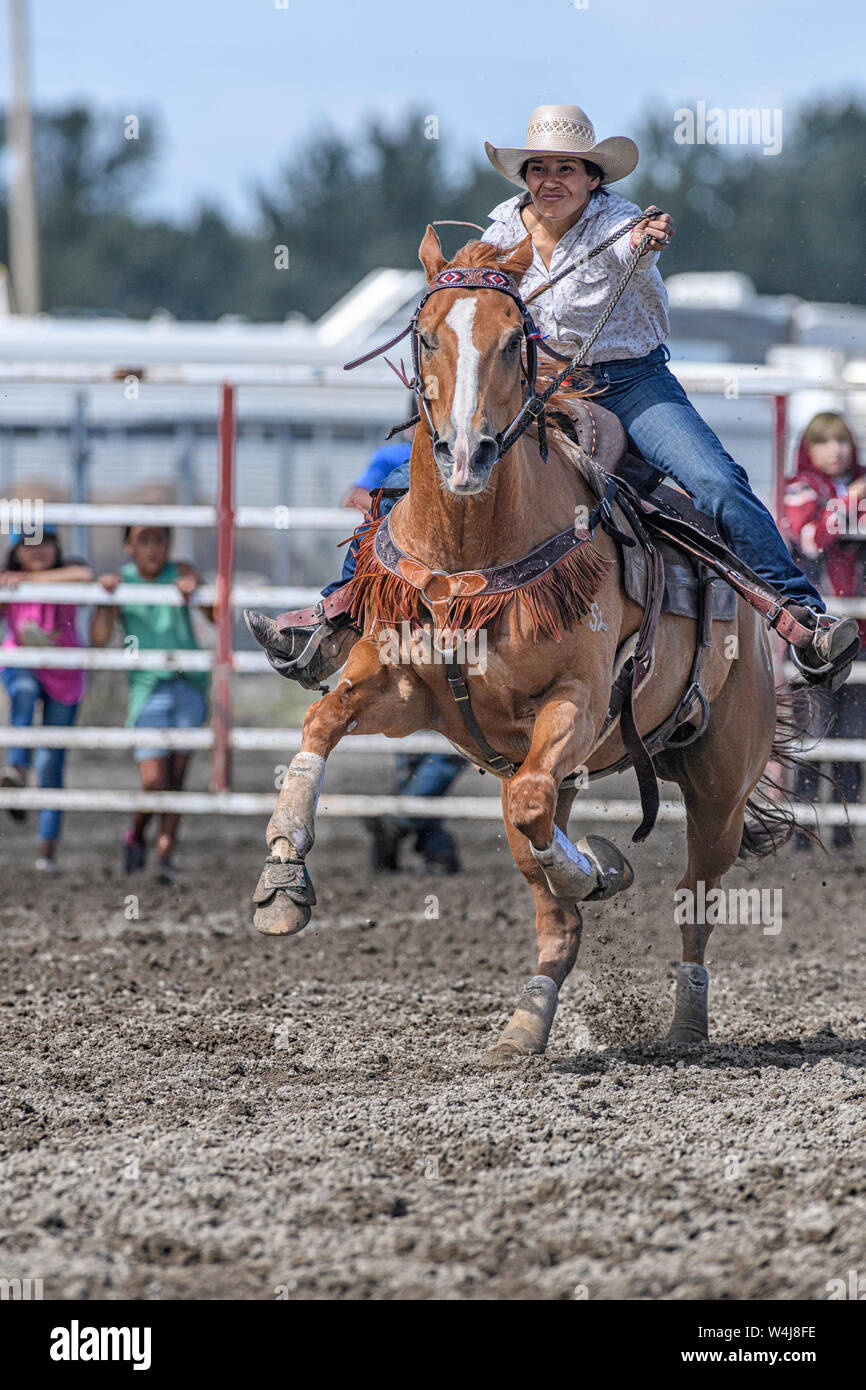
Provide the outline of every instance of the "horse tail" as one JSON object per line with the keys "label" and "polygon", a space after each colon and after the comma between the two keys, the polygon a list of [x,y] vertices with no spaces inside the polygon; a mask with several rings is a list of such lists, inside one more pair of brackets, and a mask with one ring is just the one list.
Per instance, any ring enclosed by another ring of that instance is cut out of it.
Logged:
{"label": "horse tail", "polygon": [[[746,805],[746,815],[738,857],[765,857],[778,851],[798,829],[820,847],[825,848],[817,828],[797,822],[796,805],[814,807],[815,799],[803,795],[786,785],[785,773],[793,774],[799,768],[811,768],[818,778],[827,782],[840,793],[842,804],[846,804],[836,781],[814,765],[803,753],[826,735],[833,715],[829,712],[821,721],[814,691],[804,686],[792,687],[784,683],[776,689],[777,718],[772,751],[766,768]],[[783,771],[778,773],[769,769],[774,765]]]}

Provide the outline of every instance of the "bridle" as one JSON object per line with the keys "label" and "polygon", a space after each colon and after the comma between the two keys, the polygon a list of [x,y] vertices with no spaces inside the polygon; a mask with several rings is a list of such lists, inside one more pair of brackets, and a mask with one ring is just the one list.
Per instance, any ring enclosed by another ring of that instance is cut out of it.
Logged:
{"label": "bridle", "polygon": [[502,269],[492,268],[452,266],[443,270],[429,283],[407,327],[385,344],[344,365],[344,370],[349,370],[385,352],[409,334],[413,377],[408,379],[404,370],[398,369],[386,358],[386,362],[407,388],[415,392],[421,412],[426,420],[434,448],[440,437],[433,422],[425,392],[420,356],[419,318],[428,301],[435,292],[451,289],[471,290],[490,289],[509,295],[519,310],[526,349],[526,365],[521,361],[521,373],[525,393],[521,407],[507,428],[496,435],[497,463],[534,421],[538,424],[539,453],[546,462],[548,455],[544,413],[548,393],[541,397],[537,391],[538,345],[541,335],[513,277]]}
{"label": "bridle", "polygon": [[[450,266],[443,270],[429,283],[407,327],[387,342],[343,366],[349,370],[384,353],[409,334],[413,377],[407,377],[402,361],[399,369],[385,357],[386,362],[407,388],[415,393],[419,402],[419,416],[393,427],[387,438],[420,421],[422,413],[428,425],[433,447],[440,438],[434,426],[425,392],[421,368],[418,323],[421,312],[432,294],[444,289],[493,289],[511,297],[520,311],[526,350],[526,366],[521,362],[521,373],[525,391],[523,403],[510,425],[496,436],[498,462],[534,421],[537,426],[539,454],[546,463],[548,456],[545,410],[550,396],[584,364],[585,358],[606,324],[636,269],[641,256],[652,238],[646,233],[635,248],[624,273],[600,318],[571,360],[546,346],[513,277],[500,268]],[[659,214],[660,210],[653,205],[618,228],[588,253],[586,257],[567,266],[528,296],[533,299],[608,247],[648,216]],[[542,393],[537,392],[537,356],[539,346],[552,357],[567,363]]]}

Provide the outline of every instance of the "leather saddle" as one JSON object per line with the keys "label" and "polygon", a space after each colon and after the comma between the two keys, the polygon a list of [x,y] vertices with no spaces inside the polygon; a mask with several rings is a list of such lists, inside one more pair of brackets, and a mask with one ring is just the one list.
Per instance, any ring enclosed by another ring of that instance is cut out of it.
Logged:
{"label": "leather saddle", "polygon": [[[594,401],[575,396],[566,397],[570,427],[566,429],[587,456],[601,469],[626,483],[638,498],[646,497],[666,506],[675,489],[663,484],[664,474],[644,459],[628,436],[618,417]],[[664,595],[661,611],[693,619],[699,617],[703,602],[703,579],[699,574],[699,560],[669,540],[657,535],[655,542],[664,566]],[[624,588],[629,598],[642,606],[647,600],[650,577],[646,551],[641,544],[617,547],[621,558]],[[737,611],[737,595],[730,586],[721,582],[712,584],[712,621],[733,621]],[[686,494],[676,491],[678,514],[691,525],[721,542],[710,518],[696,509]],[[622,507],[615,500],[612,505],[619,531],[637,541],[634,531]]]}

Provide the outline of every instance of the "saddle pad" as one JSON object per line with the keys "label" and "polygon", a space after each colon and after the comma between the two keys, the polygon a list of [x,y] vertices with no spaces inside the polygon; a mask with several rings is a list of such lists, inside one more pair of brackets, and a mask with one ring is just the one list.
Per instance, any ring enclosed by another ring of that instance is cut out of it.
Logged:
{"label": "saddle pad", "polygon": [[[692,557],[669,542],[656,537],[654,543],[662,555],[665,573],[665,589],[662,611],[689,618],[698,618],[698,582],[696,564]],[[647,578],[647,561],[639,544],[632,547],[621,547],[624,587],[629,598],[642,605],[645,601]],[[737,593],[719,578],[715,577],[712,584],[712,621],[734,621],[737,613]],[[631,529],[622,510],[614,503],[617,526],[632,535]]]}

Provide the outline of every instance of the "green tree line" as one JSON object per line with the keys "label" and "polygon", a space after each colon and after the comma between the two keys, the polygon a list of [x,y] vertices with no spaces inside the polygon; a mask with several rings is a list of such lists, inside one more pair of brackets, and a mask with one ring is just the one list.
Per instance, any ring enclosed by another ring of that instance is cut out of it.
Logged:
{"label": "green tree line", "polygon": [[[489,210],[516,191],[481,158],[468,160],[456,174],[447,171],[443,141],[428,138],[422,110],[411,111],[395,132],[373,117],[358,140],[327,131],[308,149],[302,142],[268,183],[254,188],[253,232],[237,229],[217,204],[204,200],[184,222],[144,216],[137,208],[159,165],[157,122],[142,120],[142,138],[125,140],[121,116],[77,105],[57,111],[37,111],[34,117],[44,307],[50,310],[112,311],[143,318],[162,308],[183,319],[211,320],[230,312],[257,321],[281,320],[295,312],[315,319],[369,270],[381,266],[418,267],[418,246],[428,220],[459,218],[486,225]],[[863,258],[858,236],[866,222],[866,197],[862,153],[866,143],[866,104],[853,99],[812,103],[796,113],[778,154],[768,158],[759,147],[676,144],[673,123],[647,117],[636,134],[642,157],[637,172],[615,189],[645,207],[653,202],[673,215],[679,232],[663,260],[666,275],[687,270],[741,270],[765,293],[791,293],[809,299],[858,303],[864,300]],[[468,228],[440,228],[444,250],[449,254],[473,234]],[[0,188],[0,262],[8,263],[6,187]],[[0,152],[6,145],[6,115],[0,115]]]}

